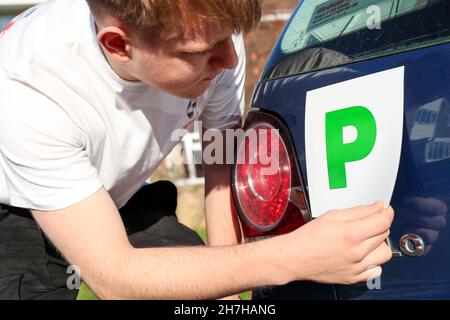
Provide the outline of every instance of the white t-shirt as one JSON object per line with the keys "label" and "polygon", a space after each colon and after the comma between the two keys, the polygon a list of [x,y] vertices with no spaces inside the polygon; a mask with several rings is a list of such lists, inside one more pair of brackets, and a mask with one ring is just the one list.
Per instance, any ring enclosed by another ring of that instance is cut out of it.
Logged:
{"label": "white t-shirt", "polygon": [[234,70],[226,70],[213,81],[210,87],[198,100],[192,114],[192,101],[170,95],[143,84],[124,81],[113,72],[104,57],[97,41],[93,21],[86,3],[80,0],[56,0],[34,7],[19,17],[11,27],[0,35],[0,203],[30,209],[49,211],[66,208],[87,198],[103,186],[107,189],[118,208],[123,207],[179,141],[170,140],[174,130],[189,127],[195,119],[202,120],[204,128],[216,128],[221,130],[235,126],[241,119],[244,101],[244,72],[245,58],[242,37],[234,37],[236,50],[239,56],[239,66]]}

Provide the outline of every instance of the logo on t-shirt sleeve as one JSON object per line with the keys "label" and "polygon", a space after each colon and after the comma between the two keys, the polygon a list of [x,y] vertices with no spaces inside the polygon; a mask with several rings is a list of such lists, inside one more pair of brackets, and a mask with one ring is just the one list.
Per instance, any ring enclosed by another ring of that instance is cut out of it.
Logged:
{"label": "logo on t-shirt sleeve", "polygon": [[197,100],[191,100],[188,105],[187,110],[187,115],[189,119],[192,119],[194,116],[195,114],[197,117],[198,110],[197,105],[198,107],[198,103]]}
{"label": "logo on t-shirt sleeve", "polygon": [[37,9],[37,6],[35,6],[25,11],[14,18],[6,25],[0,34],[0,36],[1,36],[13,26],[16,22],[22,18],[26,18],[27,17]]}

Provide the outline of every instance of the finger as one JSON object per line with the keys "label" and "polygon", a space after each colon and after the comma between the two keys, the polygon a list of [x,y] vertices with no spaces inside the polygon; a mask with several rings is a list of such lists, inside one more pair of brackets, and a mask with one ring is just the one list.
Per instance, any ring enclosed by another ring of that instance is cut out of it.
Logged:
{"label": "finger", "polygon": [[361,245],[361,249],[363,253],[362,256],[362,261],[369,254],[380,246],[387,238],[390,234],[389,230],[381,234],[368,239],[364,241]]}
{"label": "finger", "polygon": [[428,255],[432,248],[432,245],[428,245],[425,247],[424,254],[422,255],[426,256]]}
{"label": "finger", "polygon": [[411,224],[415,226],[430,229],[440,230],[446,227],[447,221],[447,217],[442,215],[436,216],[417,216],[411,215],[403,218],[405,223]]}
{"label": "finger", "polygon": [[357,283],[362,283],[370,281],[375,279],[381,277],[382,273],[382,267],[380,266],[370,266],[372,267],[368,268],[363,272],[357,276]]}
{"label": "finger", "polygon": [[417,211],[429,213],[433,215],[442,215],[447,214],[448,210],[447,205],[443,202],[437,199],[433,198],[420,198],[418,197],[406,196],[403,201],[406,206]]}
{"label": "finger", "polygon": [[354,207],[354,208],[335,210],[329,213],[329,217],[336,221],[351,221],[365,218],[375,214],[379,212],[384,209],[384,203],[380,201],[371,205]]}
{"label": "finger", "polygon": [[384,209],[377,214],[374,214],[362,219],[347,223],[351,225],[350,229],[354,230],[356,239],[360,241],[368,239],[384,233],[389,230],[393,221],[394,216],[394,212],[391,207],[387,209]]}
{"label": "finger", "polygon": [[417,235],[421,236],[425,244],[431,244],[435,242],[436,242],[439,237],[439,231],[430,229],[420,228],[421,229],[416,229],[415,232]]}
{"label": "finger", "polygon": [[360,262],[359,267],[360,272],[363,272],[372,266],[380,266],[391,260],[392,256],[392,251],[390,247],[385,243],[383,241],[383,243],[379,245],[376,249],[371,252]]}

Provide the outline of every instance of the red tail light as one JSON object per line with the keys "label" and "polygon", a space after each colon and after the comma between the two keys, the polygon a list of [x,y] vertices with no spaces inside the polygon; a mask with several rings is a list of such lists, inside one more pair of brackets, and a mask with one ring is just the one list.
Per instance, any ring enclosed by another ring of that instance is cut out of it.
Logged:
{"label": "red tail light", "polygon": [[[285,213],[289,200],[289,196],[291,185],[291,167],[286,147],[275,128],[269,125],[264,123],[252,127],[247,130],[247,136],[238,150],[238,160],[236,166],[235,176],[237,201],[245,215],[247,222],[256,229],[262,231],[268,231],[273,229],[279,224]],[[251,130],[253,134],[248,134]],[[246,161],[239,161],[241,159]]]}
{"label": "red tail light", "polygon": [[[252,237],[281,234],[293,231],[307,222],[309,216],[306,203],[294,157],[292,147],[288,145],[283,137],[285,130],[284,126],[280,125],[270,116],[268,120],[264,115],[264,121],[246,121],[251,124],[246,128],[245,138],[237,148],[237,157],[233,172],[233,190],[234,202],[242,222],[245,237]],[[254,116],[249,116],[248,120],[256,120]]]}

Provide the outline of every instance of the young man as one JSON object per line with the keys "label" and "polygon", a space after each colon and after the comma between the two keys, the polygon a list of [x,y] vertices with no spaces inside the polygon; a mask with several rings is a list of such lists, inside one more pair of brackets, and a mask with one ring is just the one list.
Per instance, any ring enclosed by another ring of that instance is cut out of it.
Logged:
{"label": "young man", "polygon": [[[176,191],[170,184],[162,183],[141,188],[145,180],[176,144],[171,138],[175,130],[188,127],[195,120],[202,120],[204,128],[222,130],[238,126],[241,120],[245,62],[241,33],[257,25],[261,13],[259,0],[87,0],[59,0],[46,3],[26,12],[0,36],[0,224],[0,294],[7,298],[74,298],[76,294],[67,289],[65,271],[68,264],[78,266],[83,279],[101,299],[189,299],[220,298],[261,286],[285,284],[297,280],[308,280],[326,283],[359,283],[381,273],[380,265],[391,259],[391,253],[385,242],[393,217],[392,209],[385,210],[382,204],[331,212],[290,234],[251,244],[237,245],[239,232],[231,212],[229,197],[229,165],[213,165],[205,167],[207,224],[209,247],[200,246],[201,242],[192,232],[179,224],[174,216]],[[251,268],[261,264],[265,268]],[[54,249],[54,245],[67,262]]]}

